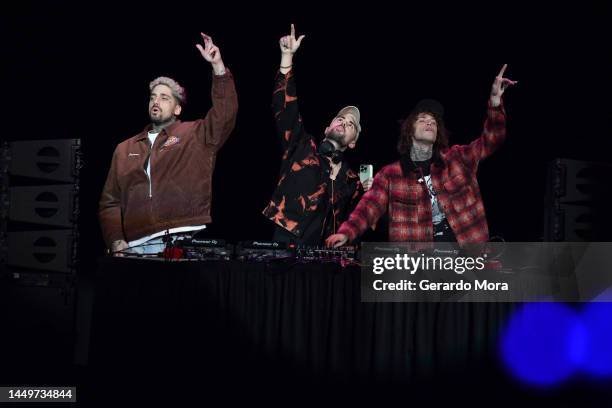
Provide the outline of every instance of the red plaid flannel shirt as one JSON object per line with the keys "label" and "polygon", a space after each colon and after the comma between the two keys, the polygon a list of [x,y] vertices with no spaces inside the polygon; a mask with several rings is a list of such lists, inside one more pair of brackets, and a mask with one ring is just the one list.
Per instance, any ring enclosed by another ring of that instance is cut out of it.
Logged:
{"label": "red plaid flannel shirt", "polygon": [[[490,155],[502,144],[505,137],[505,112],[503,106],[493,107],[489,104],[487,117],[482,134],[479,138],[467,145],[455,145],[441,152],[441,163],[432,162],[430,169],[432,183],[438,199],[439,206],[445,214],[459,244],[486,242],[489,236],[487,221],[476,174],[479,162]],[[415,241],[420,242],[433,241],[433,231],[431,202],[426,183],[417,181],[422,176],[416,170],[404,175],[399,161],[383,167],[375,176],[372,187],[362,198],[348,220],[341,225],[338,232],[347,235],[351,241],[364,233],[369,226],[374,226],[385,212],[389,211],[389,241]]]}

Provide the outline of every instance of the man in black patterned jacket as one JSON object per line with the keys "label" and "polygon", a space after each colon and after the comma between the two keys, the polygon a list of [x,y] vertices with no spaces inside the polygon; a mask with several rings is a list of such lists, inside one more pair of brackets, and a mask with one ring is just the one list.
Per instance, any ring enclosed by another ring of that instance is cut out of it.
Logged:
{"label": "man in black patterned jacket", "polygon": [[343,158],[345,150],[354,148],[360,133],[360,111],[352,105],[341,109],[324,132],[325,137],[318,146],[314,138],[305,131],[299,111],[293,69],[293,55],[301,45],[304,35],[296,39],[294,26],[291,24],[291,34],[280,38],[281,60],[280,69],[277,75],[273,96],[273,107],[277,131],[283,145],[283,154],[279,181],[268,206],[263,210],[263,214],[276,224],[273,240],[308,245],[322,245],[325,237],[336,232],[339,224],[343,222],[359,200],[365,189],[370,188],[372,180],[368,180],[362,185],[357,174],[351,170]]}

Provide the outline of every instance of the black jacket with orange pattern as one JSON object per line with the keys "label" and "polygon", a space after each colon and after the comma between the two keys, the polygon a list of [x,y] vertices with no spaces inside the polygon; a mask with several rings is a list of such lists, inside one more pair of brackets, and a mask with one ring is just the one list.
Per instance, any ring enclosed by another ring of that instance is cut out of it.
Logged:
{"label": "black jacket with orange pattern", "polygon": [[[329,177],[331,167],[327,159],[317,154],[317,145],[313,137],[305,131],[299,111],[293,69],[284,75],[278,71],[274,88],[272,106],[275,118],[277,132],[281,140],[283,152],[279,181],[270,201],[262,213],[270,220],[300,238],[309,224],[316,216],[319,211],[324,211],[325,217],[322,233],[322,239],[335,232],[340,224],[347,218],[363,193],[363,189],[358,176],[344,160],[334,182]],[[331,205],[334,211],[329,211]]]}

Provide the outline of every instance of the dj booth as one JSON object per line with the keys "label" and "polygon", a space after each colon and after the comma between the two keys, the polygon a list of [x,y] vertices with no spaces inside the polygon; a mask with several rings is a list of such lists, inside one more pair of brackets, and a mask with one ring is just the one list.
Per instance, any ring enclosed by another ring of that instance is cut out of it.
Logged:
{"label": "dj booth", "polygon": [[396,384],[438,388],[442,383],[459,385],[474,381],[498,383],[508,377],[498,365],[497,350],[500,332],[514,306],[506,303],[362,303],[360,297],[360,270],[358,266],[343,267],[335,263],[315,263],[223,261],[177,261],[106,257],[99,260],[92,321],[89,360],[99,388],[119,384],[148,388],[153,384],[175,383],[197,385],[233,396],[232,390],[260,390],[273,385],[276,392],[316,384],[320,387],[366,385],[386,386]]}

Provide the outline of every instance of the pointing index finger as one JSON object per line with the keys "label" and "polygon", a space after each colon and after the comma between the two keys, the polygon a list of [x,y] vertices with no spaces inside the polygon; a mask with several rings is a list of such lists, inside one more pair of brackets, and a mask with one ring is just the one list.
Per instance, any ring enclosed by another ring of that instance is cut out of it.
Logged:
{"label": "pointing index finger", "polygon": [[498,77],[503,77],[504,74],[507,67],[507,64],[504,64],[500,71],[498,75]]}

